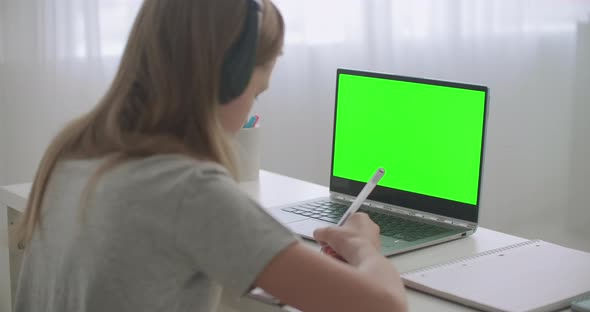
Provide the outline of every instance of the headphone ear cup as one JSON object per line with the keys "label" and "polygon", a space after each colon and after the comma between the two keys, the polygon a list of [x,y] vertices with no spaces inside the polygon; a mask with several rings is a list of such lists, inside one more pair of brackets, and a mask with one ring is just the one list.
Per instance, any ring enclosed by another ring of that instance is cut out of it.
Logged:
{"label": "headphone ear cup", "polygon": [[255,65],[256,50],[258,42],[259,14],[259,7],[257,3],[252,0],[249,4],[248,12],[246,17],[245,26],[237,41],[231,47],[226,54],[222,67],[220,91],[219,99],[221,104],[225,104],[238,97],[245,91],[250,81]]}

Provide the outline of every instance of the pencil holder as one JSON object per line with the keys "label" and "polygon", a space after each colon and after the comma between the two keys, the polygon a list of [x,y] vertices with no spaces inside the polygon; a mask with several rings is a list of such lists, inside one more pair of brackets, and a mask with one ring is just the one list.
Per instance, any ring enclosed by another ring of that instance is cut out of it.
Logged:
{"label": "pencil holder", "polygon": [[253,128],[242,128],[238,133],[236,137],[236,147],[238,170],[238,181],[251,181],[258,180],[260,168],[260,127],[255,127]]}

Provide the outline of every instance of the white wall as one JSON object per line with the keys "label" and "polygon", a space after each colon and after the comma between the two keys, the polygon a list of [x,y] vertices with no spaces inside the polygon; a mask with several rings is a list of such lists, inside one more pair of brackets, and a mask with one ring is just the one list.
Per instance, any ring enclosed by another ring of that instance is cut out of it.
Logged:
{"label": "white wall", "polygon": [[[577,24],[588,19],[590,2],[570,0],[507,1],[377,0],[275,0],[287,19],[287,39],[284,55],[278,63],[269,91],[260,98],[255,110],[262,116],[263,138],[263,168],[326,185],[329,172],[336,67],[344,67],[489,85],[491,92],[484,169],[481,219],[484,226],[532,237],[550,239],[573,223],[586,223],[590,216],[584,196],[590,183],[588,130],[589,30],[578,30]],[[88,109],[98,98],[112,77],[124,38],[139,0],[69,2],[21,0],[0,0],[0,169],[0,183],[31,181],[37,163],[49,140],[65,121]],[[326,14],[336,4],[339,14]],[[68,6],[69,10],[54,9],[58,4]],[[93,16],[97,9],[103,15]]]}
{"label": "white wall", "polygon": [[[5,124],[4,119],[6,118],[6,114],[4,110],[7,105],[4,95],[4,75],[0,75],[0,185],[7,183],[5,177],[5,161],[4,152],[6,144],[6,135]],[[0,73],[3,68],[4,62],[4,47],[5,42],[4,35],[4,28],[5,19],[2,12],[6,11],[4,7],[5,3],[0,1]]]}
{"label": "white wall", "polygon": [[590,181],[590,90],[588,82],[590,81],[590,16],[589,21],[578,26],[578,33],[575,77],[572,119],[572,128],[570,171],[571,177],[569,181],[569,197],[566,222],[565,227],[571,226],[576,235],[580,235],[590,239],[590,203],[589,199]]}
{"label": "white wall", "polygon": [[4,185],[7,184],[9,180],[6,177],[6,158],[5,154],[6,154],[5,150],[7,145],[5,125],[4,121],[6,114],[4,111],[3,105],[4,101],[3,96],[2,80],[0,77],[0,185]]}
{"label": "white wall", "polygon": [[6,177],[5,160],[6,162],[5,149],[7,148],[6,135],[5,124],[4,120],[6,117],[6,113],[4,112],[5,104],[3,85],[3,80],[0,75],[0,185],[4,185],[8,183]]}

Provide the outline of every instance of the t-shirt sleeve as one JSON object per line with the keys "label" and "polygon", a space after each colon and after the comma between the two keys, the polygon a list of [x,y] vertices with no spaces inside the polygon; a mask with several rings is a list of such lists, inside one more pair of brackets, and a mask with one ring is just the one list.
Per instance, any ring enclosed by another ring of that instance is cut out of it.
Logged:
{"label": "t-shirt sleeve", "polygon": [[197,269],[226,288],[243,295],[250,289],[257,277],[275,256],[297,240],[294,234],[273,218],[248,196],[240,190],[235,182],[225,174],[209,174],[207,175],[195,175],[189,185],[189,189],[177,215],[178,228],[176,234],[178,246],[193,260]]}

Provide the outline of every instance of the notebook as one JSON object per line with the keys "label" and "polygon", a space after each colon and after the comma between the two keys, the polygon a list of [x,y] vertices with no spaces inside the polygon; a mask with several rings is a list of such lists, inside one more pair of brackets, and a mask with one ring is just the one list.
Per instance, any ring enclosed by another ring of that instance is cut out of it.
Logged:
{"label": "notebook", "polygon": [[402,274],[405,286],[485,311],[552,311],[568,307],[572,301],[590,294],[590,254],[539,240],[533,240],[485,252],[472,256],[420,269]]}

